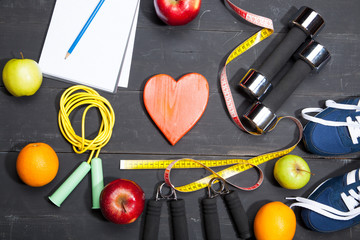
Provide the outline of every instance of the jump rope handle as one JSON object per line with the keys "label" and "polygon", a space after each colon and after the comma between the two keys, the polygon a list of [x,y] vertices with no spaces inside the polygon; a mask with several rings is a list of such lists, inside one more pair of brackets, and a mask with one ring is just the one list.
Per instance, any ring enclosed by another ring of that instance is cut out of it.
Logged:
{"label": "jump rope handle", "polygon": [[154,240],[158,239],[158,235],[160,222],[160,218],[162,203],[162,201],[158,201],[154,199],[150,199],[149,201],[148,199],[147,207],[145,215],[145,219],[143,235],[143,240]]}
{"label": "jump rope handle", "polygon": [[214,196],[214,198],[206,198],[202,199],[202,210],[204,221],[205,235],[207,240],[217,240],[221,239],[221,234],[220,229],[219,218],[217,208],[217,200]]}
{"label": "jump rope handle", "polygon": [[170,210],[172,225],[173,236],[173,240],[187,240],[189,239],[188,232],[186,216],[185,205],[185,201],[182,199],[178,199],[176,200],[171,200],[169,204],[170,206]]}
{"label": "jump rope handle", "polygon": [[62,184],[49,198],[51,202],[53,202],[56,206],[60,207],[63,202],[84,178],[88,173],[91,169],[92,191],[93,209],[100,209],[100,204],[99,200],[101,192],[104,187],[103,179],[102,160],[99,158],[93,158],[90,164],[86,162],[82,162],[76,169]]}
{"label": "jump rope handle", "polygon": [[103,173],[102,164],[102,160],[99,158],[93,158],[91,161],[91,173],[92,193],[92,202],[93,204],[92,209],[99,209],[100,207],[100,196],[102,191],[104,187]]}
{"label": "jump rope handle", "polygon": [[87,162],[82,162],[79,166],[62,184],[49,198],[56,206],[60,207],[61,204],[83,179],[87,174],[90,171],[91,167]]}
{"label": "jump rope handle", "polygon": [[231,216],[234,225],[238,233],[240,238],[245,239],[247,239],[251,237],[251,233],[250,231],[248,218],[239,198],[236,192],[232,191],[228,194],[224,194],[223,198]]}

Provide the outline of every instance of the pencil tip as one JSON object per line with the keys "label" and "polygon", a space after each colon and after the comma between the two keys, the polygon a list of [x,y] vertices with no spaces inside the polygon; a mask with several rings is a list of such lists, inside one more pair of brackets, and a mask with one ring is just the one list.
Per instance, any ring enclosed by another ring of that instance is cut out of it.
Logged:
{"label": "pencil tip", "polygon": [[70,54],[71,53],[67,52],[65,57],[65,61],[70,55]]}

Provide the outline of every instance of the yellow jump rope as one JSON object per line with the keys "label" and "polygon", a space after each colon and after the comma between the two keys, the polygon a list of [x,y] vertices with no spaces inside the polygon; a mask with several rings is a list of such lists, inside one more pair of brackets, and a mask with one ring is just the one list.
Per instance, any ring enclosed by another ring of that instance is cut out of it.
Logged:
{"label": "yellow jump rope", "polygon": [[[87,161],[82,163],[49,198],[55,205],[60,206],[62,203],[88,173],[91,169],[92,188],[93,208],[99,208],[99,196],[104,186],[103,182],[102,163],[100,158],[98,158],[100,151],[110,140],[115,121],[115,115],[112,107],[108,100],[98,94],[98,92],[88,87],[79,85],[75,85],[67,89],[62,95],[60,101],[60,108],[58,116],[58,120],[60,131],[68,142],[72,144],[74,152],[78,154],[81,154],[87,151],[91,151],[90,155]],[[102,118],[101,126],[97,135],[95,138],[90,140],[85,138],[85,122],[86,116],[89,110],[94,107],[98,109]],[[71,124],[69,116],[75,109],[85,105],[86,107],[83,112],[81,124],[81,136],[76,134]]]}

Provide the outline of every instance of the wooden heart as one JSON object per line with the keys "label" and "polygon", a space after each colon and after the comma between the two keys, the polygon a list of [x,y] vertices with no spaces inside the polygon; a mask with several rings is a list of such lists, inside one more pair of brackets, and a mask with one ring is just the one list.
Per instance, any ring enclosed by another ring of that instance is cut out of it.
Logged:
{"label": "wooden heart", "polygon": [[206,108],[209,96],[209,87],[206,78],[200,74],[196,73],[190,73],[183,76],[177,81],[170,76],[165,74],[156,75],[149,79],[145,85],[143,97],[145,106],[150,116],[157,126],[173,146],[198,122]]}

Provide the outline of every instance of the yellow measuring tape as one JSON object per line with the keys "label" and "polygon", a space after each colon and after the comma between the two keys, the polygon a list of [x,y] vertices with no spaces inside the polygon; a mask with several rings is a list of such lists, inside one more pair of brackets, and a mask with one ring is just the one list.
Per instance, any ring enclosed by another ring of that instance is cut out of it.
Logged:
{"label": "yellow measuring tape", "polygon": [[242,44],[238,45],[230,54],[228,58],[227,57],[226,65],[230,63],[233,60],[242,54],[258,43],[262,41],[268,37],[272,34],[274,30],[272,29],[264,28],[262,29],[253,35],[249,38],[245,40]]}
{"label": "yellow measuring tape", "polygon": [[[303,128],[301,123],[296,118],[290,117],[282,117],[278,119],[289,119],[293,121],[298,128],[299,132],[298,138],[296,143],[290,147],[279,151],[272,152],[255,157],[248,160],[240,159],[210,160],[196,160],[187,158],[175,160],[120,160],[120,169],[135,169],[139,170],[148,169],[165,169],[164,178],[166,183],[178,191],[183,192],[191,192],[199,190],[208,186],[209,183],[212,178],[217,177],[225,181],[229,184],[236,188],[249,191],[257,188],[261,185],[263,178],[262,170],[257,166],[268,161],[285,155],[291,152],[295,148],[302,138],[302,132]],[[170,174],[172,168],[179,169],[204,168],[213,174],[183,186],[175,186],[171,183]],[[256,184],[250,187],[241,187],[229,181],[228,178],[252,168],[255,167],[260,173],[259,179]],[[214,172],[210,167],[230,166],[228,165],[233,165],[218,172]]]}
{"label": "yellow measuring tape", "polygon": [[[175,160],[120,160],[120,169],[164,169],[170,165]],[[172,168],[176,168],[180,169],[187,168],[202,168],[202,164],[208,167],[217,167],[231,165],[239,163],[239,159],[214,160],[197,160],[197,162],[191,161],[194,159],[187,158],[183,158],[182,161],[177,162]]]}

